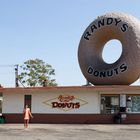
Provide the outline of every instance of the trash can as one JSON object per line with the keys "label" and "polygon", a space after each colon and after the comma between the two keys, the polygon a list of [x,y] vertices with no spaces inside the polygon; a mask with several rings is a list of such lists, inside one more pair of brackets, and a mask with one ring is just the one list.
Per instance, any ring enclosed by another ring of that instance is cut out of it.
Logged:
{"label": "trash can", "polygon": [[1,125],[1,120],[2,120],[0,115],[0,123]]}
{"label": "trash can", "polygon": [[0,116],[0,124],[4,124],[5,122],[5,117],[4,116]]}
{"label": "trash can", "polygon": [[116,114],[114,117],[114,123],[119,124],[121,123],[121,118],[120,114]]}

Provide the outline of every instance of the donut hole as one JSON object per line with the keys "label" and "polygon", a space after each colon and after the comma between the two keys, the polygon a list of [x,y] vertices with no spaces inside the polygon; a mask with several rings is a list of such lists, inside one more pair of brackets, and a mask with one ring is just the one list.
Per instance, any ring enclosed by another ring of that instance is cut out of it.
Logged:
{"label": "donut hole", "polygon": [[122,53],[122,45],[120,41],[116,39],[111,39],[113,40],[110,40],[104,45],[102,53],[102,57],[104,62],[108,64],[113,64],[114,63],[121,57]]}

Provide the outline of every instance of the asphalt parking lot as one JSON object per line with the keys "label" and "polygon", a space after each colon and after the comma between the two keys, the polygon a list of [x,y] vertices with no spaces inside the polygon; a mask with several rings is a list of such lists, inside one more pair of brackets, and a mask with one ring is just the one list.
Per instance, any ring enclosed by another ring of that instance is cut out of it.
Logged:
{"label": "asphalt parking lot", "polygon": [[30,125],[28,129],[24,129],[23,124],[0,124],[0,139],[5,140],[133,140],[131,139],[139,140],[140,138],[140,125],[96,125],[76,124],[30,124]]}

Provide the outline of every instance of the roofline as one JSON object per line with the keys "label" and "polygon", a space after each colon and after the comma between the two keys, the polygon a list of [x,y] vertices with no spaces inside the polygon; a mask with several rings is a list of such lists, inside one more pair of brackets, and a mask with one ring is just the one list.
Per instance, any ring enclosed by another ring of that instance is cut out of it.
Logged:
{"label": "roofline", "polygon": [[39,87],[18,87],[14,88],[16,87],[8,88],[0,88],[0,92],[16,92],[20,91],[18,92],[23,91],[35,91],[40,90],[44,91],[45,89],[45,91],[52,90],[50,91],[57,90],[86,90],[101,91],[129,91],[136,90],[140,91],[140,86],[136,86],[120,85],[108,85],[106,86],[55,86]]}

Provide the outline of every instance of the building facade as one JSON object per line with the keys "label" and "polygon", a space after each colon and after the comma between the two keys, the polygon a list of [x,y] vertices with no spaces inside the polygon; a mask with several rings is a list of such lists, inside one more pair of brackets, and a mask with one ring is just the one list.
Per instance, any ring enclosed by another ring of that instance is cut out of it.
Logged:
{"label": "building facade", "polygon": [[32,113],[34,117],[31,121],[33,123],[77,123],[108,124],[115,123],[114,119],[117,114],[121,112],[122,123],[128,123],[126,124],[136,123],[140,123],[140,86],[74,86],[68,87],[46,87],[24,88],[1,88],[2,98],[2,115],[5,117],[6,123],[23,123],[23,110],[25,105],[27,104],[30,106]]}

